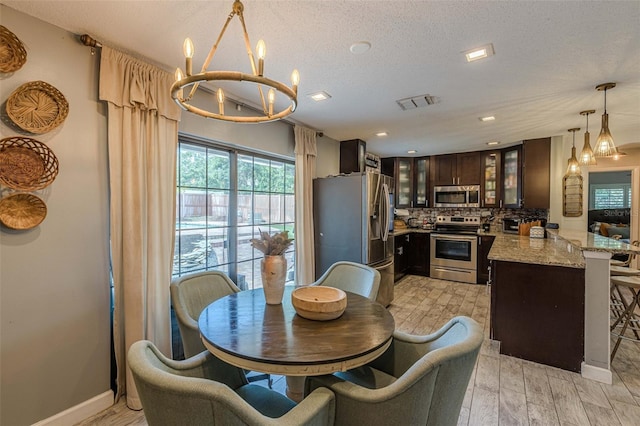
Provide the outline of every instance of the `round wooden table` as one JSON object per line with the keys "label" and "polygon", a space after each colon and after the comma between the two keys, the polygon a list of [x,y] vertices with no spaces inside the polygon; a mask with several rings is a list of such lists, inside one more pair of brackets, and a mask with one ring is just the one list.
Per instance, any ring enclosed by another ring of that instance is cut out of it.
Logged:
{"label": "round wooden table", "polygon": [[[301,397],[304,376],[328,374],[361,366],[380,356],[390,345],[395,325],[392,315],[381,305],[362,296],[347,292],[347,308],[341,317],[328,321],[313,321],[298,316],[291,302],[291,293],[295,287],[286,286],[282,305],[266,305],[262,289],[244,291],[218,299],[204,309],[199,318],[199,328],[204,345],[215,355],[226,362],[244,369],[287,376],[287,394],[294,399]],[[298,376],[302,379],[296,381],[289,378]]]}

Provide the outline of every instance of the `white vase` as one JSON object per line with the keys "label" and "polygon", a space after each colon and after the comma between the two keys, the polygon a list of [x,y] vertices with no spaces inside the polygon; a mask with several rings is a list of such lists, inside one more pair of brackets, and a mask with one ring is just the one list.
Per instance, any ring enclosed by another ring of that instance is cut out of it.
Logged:
{"label": "white vase", "polygon": [[284,290],[287,266],[286,258],[282,255],[271,256],[266,254],[261,263],[262,282],[266,303],[273,305],[281,304],[283,296]]}

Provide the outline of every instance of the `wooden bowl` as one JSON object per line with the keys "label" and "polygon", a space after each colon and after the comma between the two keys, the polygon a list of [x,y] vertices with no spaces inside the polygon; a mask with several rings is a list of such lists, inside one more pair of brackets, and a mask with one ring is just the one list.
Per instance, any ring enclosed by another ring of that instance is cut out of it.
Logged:
{"label": "wooden bowl", "polygon": [[306,287],[301,287],[294,290],[291,295],[292,303],[298,315],[306,319],[323,321],[335,319],[341,316],[345,311],[347,304],[346,293],[339,289],[331,287],[321,286],[310,286]]}

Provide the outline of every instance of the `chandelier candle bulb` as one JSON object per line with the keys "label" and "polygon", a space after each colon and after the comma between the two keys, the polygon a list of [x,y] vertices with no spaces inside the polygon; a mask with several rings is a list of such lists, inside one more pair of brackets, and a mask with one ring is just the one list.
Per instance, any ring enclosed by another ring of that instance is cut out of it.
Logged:
{"label": "chandelier candle bulb", "polygon": [[297,91],[300,79],[299,71],[296,69],[294,69],[291,75],[291,81],[294,92],[297,93]]}
{"label": "chandelier candle bulb", "polygon": [[217,97],[219,109],[219,113],[220,115],[224,115],[224,104],[225,96],[223,91],[220,87],[217,91]]}
{"label": "chandelier candle bulb", "polygon": [[269,90],[268,95],[269,112],[269,116],[271,116],[273,113],[273,108],[276,94],[275,93],[275,88],[274,90],[273,88]]}
{"label": "chandelier candle bulb", "polygon": [[264,72],[264,60],[266,56],[266,46],[264,40],[259,40],[257,44],[256,50],[259,62],[258,65],[258,76],[263,76]]}
{"label": "chandelier candle bulb", "polygon": [[192,76],[192,61],[194,50],[194,46],[192,41],[188,36],[184,42],[183,46],[183,50],[186,61],[186,72],[187,76]]}

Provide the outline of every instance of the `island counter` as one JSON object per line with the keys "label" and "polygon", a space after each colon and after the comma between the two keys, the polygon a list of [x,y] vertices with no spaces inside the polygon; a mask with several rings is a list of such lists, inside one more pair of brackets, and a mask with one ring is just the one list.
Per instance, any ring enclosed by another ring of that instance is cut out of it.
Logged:
{"label": "island counter", "polygon": [[525,359],[573,371],[580,371],[584,377],[608,383],[612,380],[609,361],[609,259],[613,253],[640,253],[637,248],[619,241],[589,233],[548,231],[548,239],[538,239],[498,233],[488,257],[492,262],[491,338],[501,341],[501,352]]}

